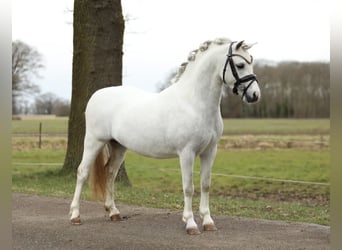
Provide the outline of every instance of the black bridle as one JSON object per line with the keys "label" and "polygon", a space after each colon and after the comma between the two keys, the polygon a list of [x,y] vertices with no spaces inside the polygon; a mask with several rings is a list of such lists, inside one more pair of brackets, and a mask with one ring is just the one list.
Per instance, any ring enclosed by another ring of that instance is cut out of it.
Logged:
{"label": "black bridle", "polygon": [[232,42],[231,44],[230,42],[229,50],[227,55],[227,59],[223,70],[223,81],[226,85],[227,84],[225,80],[225,75],[228,64],[229,64],[233,75],[235,79],[235,81],[233,89],[233,93],[237,95],[238,95],[238,88],[242,83],[250,81],[250,82],[243,90],[242,98],[244,97],[248,89],[252,84],[255,81],[259,82],[258,81],[255,74],[250,74],[240,78],[237,72],[233,59],[234,55],[240,57],[249,64],[252,64],[253,60],[253,58],[251,55],[251,60],[249,61],[244,57],[238,54],[233,54],[232,51],[232,45],[237,42]]}

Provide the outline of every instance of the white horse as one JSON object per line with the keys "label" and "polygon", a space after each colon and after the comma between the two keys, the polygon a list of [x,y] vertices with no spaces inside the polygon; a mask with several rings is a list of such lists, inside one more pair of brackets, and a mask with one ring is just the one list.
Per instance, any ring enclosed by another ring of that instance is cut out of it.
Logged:
{"label": "white horse", "polygon": [[[234,93],[240,95],[244,102],[251,103],[258,101],[260,97],[260,90],[252,66],[253,59],[247,50],[253,46],[242,42],[232,42],[228,39],[221,38],[203,43],[198,50],[192,51],[188,58],[188,62],[182,64],[172,86],[159,93],[148,93],[140,90],[125,86],[103,88],[94,93],[88,102],[85,114],[86,122],[86,130],[83,157],[78,169],[76,187],[70,210],[72,224],[81,224],[79,208],[81,190],[92,166],[96,176],[93,181],[105,198],[105,207],[112,221],[121,220],[120,211],[116,208],[113,197],[113,182],[120,166],[124,160],[126,150],[129,149],[142,155],[157,158],[164,158],[179,157],[181,169],[184,198],[183,220],[188,234],[201,234],[194,219],[192,208],[192,197],[194,192],[193,177],[193,169],[195,157],[200,156],[201,194],[199,211],[202,219],[204,231],[213,231],[217,230],[209,211],[209,190],[211,182],[211,171],[217,150],[217,143],[223,131],[223,124],[220,112],[220,101],[226,85],[232,88]],[[101,151],[106,144],[110,144],[110,158],[106,164],[101,163]]]}

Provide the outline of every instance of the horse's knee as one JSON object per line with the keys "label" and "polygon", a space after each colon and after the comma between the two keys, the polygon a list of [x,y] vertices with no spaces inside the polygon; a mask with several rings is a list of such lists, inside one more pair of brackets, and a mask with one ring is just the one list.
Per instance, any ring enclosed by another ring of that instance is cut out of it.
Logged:
{"label": "horse's knee", "polygon": [[89,170],[88,171],[81,166],[80,166],[77,171],[77,181],[79,182],[83,182],[81,183],[85,182],[88,176]]}
{"label": "horse's knee", "polygon": [[201,187],[201,191],[204,193],[208,193],[210,189],[210,184],[206,183],[207,184],[203,184]]}
{"label": "horse's knee", "polygon": [[184,188],[184,195],[189,197],[190,195],[190,197],[193,196],[194,192],[194,186],[192,185],[190,185]]}

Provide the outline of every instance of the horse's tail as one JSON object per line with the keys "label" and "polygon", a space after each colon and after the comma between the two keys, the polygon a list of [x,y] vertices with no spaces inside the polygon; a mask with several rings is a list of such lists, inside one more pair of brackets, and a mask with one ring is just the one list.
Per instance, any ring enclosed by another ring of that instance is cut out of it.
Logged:
{"label": "horse's tail", "polygon": [[103,200],[105,200],[105,195],[106,191],[109,172],[109,165],[110,159],[113,155],[110,153],[108,145],[105,145],[98,155],[90,172],[90,177],[89,179],[90,187],[92,194],[93,198]]}

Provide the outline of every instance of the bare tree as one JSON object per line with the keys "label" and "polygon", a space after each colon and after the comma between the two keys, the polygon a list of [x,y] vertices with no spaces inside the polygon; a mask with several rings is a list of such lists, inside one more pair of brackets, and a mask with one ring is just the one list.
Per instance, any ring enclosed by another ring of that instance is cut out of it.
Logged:
{"label": "bare tree", "polygon": [[70,102],[57,96],[56,94],[49,92],[40,95],[36,97],[31,109],[32,109],[33,113],[38,114],[53,114],[57,116],[68,116],[70,111]]}
{"label": "bare tree", "polygon": [[43,68],[42,58],[39,52],[33,48],[21,41],[16,41],[12,42],[12,113],[16,115],[18,108],[19,97],[25,95],[32,95],[40,92],[39,86],[32,82],[32,76],[38,76],[39,69]]}
{"label": "bare tree", "polygon": [[35,113],[38,114],[53,114],[54,108],[55,105],[58,99],[58,98],[55,94],[51,93],[47,93],[40,95],[35,98],[34,107],[35,105]]}
{"label": "bare tree", "polygon": [[72,76],[72,92],[71,107],[69,123],[67,152],[63,168],[62,170],[75,172],[81,160],[83,151],[83,144],[85,133],[85,119],[84,114],[87,102],[92,94],[98,89],[110,86],[121,85],[122,79],[122,52],[124,28],[124,20],[122,14],[121,0],[74,0],[74,19],[73,23],[74,29],[73,71]]}
{"label": "bare tree", "polygon": [[259,79],[262,97],[259,103],[255,105],[243,105],[239,99],[229,93],[228,98],[222,98],[221,110],[224,117],[244,117],[273,118],[328,118],[330,115],[330,86],[329,63],[321,62],[282,62],[270,65],[264,65],[257,62],[254,68],[254,70]]}
{"label": "bare tree", "polygon": [[53,113],[57,116],[64,116],[68,117],[70,113],[70,102],[67,100],[62,99],[58,99],[55,104]]}

